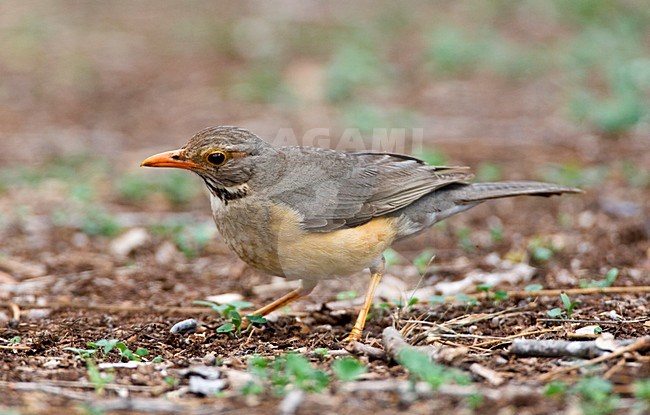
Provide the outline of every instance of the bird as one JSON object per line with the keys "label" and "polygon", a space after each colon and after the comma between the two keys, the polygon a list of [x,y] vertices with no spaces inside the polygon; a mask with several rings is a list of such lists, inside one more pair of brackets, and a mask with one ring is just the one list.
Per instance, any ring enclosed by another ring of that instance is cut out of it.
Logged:
{"label": "bird", "polygon": [[[441,220],[465,211],[488,200],[523,195],[547,196],[582,192],[575,188],[549,183],[529,181],[513,181],[478,183],[470,182],[473,176],[468,167],[431,165],[410,155],[365,151],[338,151],[326,148],[293,146],[275,147],[252,132],[235,126],[212,126],[199,131],[181,149],[155,154],[142,161],[141,166],[185,169],[198,174],[207,187],[214,221],[227,246],[247,264],[266,273],[302,282],[299,288],[254,311],[253,315],[266,315],[310,293],[320,280],[348,276],[365,269],[370,271],[371,278],[360,312],[347,339],[350,343],[360,341],[371,303],[385,270],[384,251],[397,241],[419,234]],[[251,324],[245,319],[242,329]]]}

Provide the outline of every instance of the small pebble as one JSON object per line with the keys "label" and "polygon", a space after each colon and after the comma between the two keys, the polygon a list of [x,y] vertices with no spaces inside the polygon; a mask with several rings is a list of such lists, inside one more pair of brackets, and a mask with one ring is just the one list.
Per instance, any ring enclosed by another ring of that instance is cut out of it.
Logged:
{"label": "small pebble", "polygon": [[177,323],[170,329],[170,333],[173,334],[185,335],[195,333],[198,327],[198,322],[194,319],[187,319]]}
{"label": "small pebble", "polygon": [[206,355],[202,358],[204,364],[209,366],[213,366],[215,365],[217,360],[216,356],[212,353],[210,353]]}

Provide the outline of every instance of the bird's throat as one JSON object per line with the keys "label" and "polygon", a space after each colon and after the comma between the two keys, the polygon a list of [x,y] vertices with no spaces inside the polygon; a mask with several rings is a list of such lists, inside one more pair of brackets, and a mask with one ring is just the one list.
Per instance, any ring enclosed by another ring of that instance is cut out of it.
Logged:
{"label": "bird's throat", "polygon": [[206,185],[213,196],[217,198],[225,205],[232,201],[240,199],[246,197],[248,193],[249,188],[247,184],[241,184],[243,185],[225,187],[214,182],[208,178],[204,178]]}

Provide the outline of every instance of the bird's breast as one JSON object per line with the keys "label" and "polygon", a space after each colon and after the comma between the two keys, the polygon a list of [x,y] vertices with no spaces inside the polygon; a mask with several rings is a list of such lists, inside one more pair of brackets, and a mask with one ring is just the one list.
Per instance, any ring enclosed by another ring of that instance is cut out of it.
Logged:
{"label": "bird's breast", "polygon": [[301,215],[287,206],[269,201],[254,200],[248,197],[226,205],[213,200],[212,205],[215,222],[226,243],[242,260],[255,267],[269,273],[293,279],[311,279],[315,280],[349,275],[366,268],[387,249],[395,238],[397,232],[396,219],[388,217],[376,218],[365,224],[357,227],[340,229],[330,232],[308,232],[301,228]]}

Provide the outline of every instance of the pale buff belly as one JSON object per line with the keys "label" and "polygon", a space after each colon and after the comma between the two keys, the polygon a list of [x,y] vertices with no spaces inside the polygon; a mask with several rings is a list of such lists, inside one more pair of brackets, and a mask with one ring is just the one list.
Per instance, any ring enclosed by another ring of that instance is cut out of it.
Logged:
{"label": "pale buff belly", "polygon": [[[307,232],[299,227],[300,217],[295,211],[281,206],[268,206],[263,215],[257,208],[245,215],[240,212],[233,215],[234,206],[222,207],[215,211],[213,203],[213,211],[217,225],[228,246],[245,262],[268,273],[294,279],[302,279],[317,280],[349,275],[369,267],[390,246],[396,235],[393,218],[377,218],[361,226],[342,229],[326,233],[317,233]],[[246,216],[249,220],[232,220]]]}

